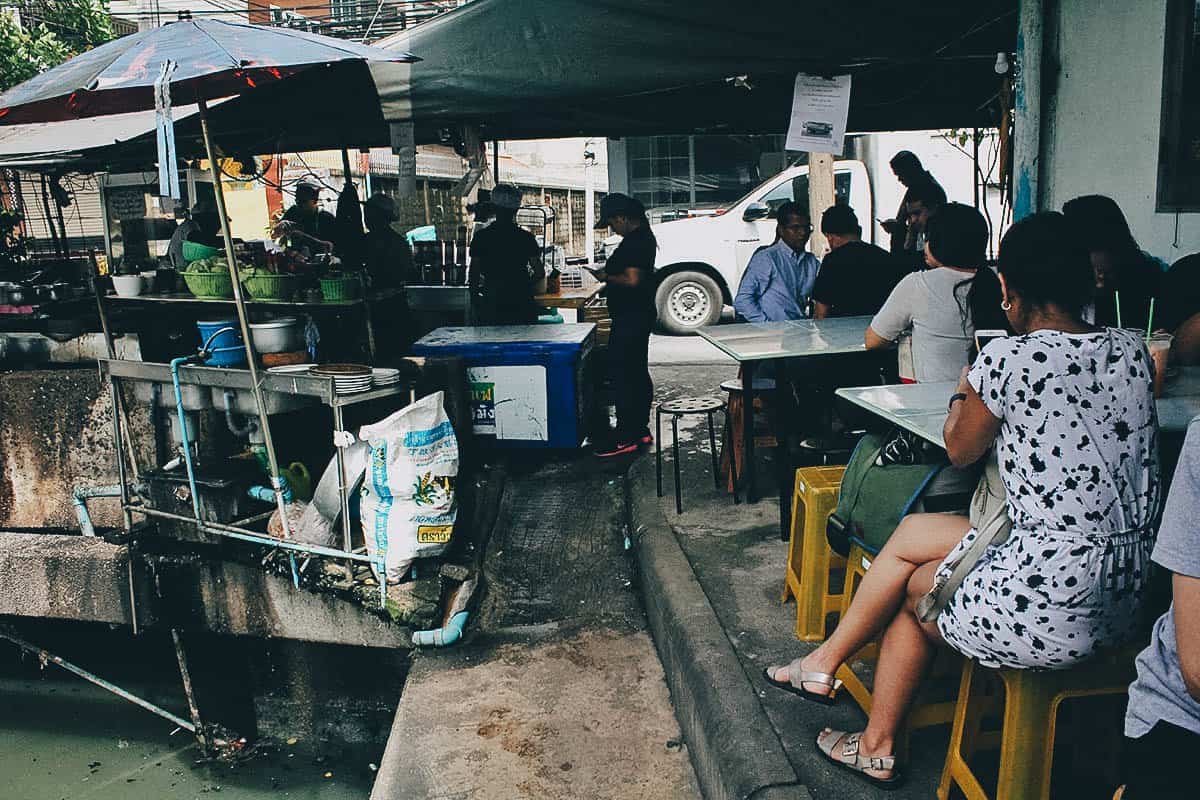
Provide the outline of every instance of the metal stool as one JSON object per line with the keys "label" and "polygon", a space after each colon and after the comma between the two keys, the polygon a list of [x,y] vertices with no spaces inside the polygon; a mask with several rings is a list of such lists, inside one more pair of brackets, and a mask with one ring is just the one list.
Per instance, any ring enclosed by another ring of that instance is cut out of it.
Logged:
{"label": "metal stool", "polygon": [[656,410],[656,435],[655,439],[657,491],[658,497],[663,497],[662,470],[661,418],[664,413],[671,415],[673,442],[675,496],[677,513],[682,514],[682,508],[678,438],[678,422],[680,417],[691,414],[705,414],[707,418],[715,487],[720,490],[720,479],[713,414],[726,408],[725,403],[716,397],[692,397],[667,401],[660,404]]}

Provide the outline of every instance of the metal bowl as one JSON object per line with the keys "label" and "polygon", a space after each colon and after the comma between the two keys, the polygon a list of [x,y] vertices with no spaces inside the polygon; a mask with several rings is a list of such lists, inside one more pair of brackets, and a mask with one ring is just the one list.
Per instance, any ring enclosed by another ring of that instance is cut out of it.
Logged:
{"label": "metal bowl", "polygon": [[305,346],[302,321],[295,317],[285,317],[269,321],[249,324],[251,337],[256,353],[281,353],[303,351]]}

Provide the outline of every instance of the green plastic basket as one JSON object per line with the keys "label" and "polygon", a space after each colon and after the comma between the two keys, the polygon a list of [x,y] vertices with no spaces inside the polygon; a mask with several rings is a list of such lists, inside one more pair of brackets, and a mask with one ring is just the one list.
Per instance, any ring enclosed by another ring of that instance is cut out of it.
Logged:
{"label": "green plastic basket", "polygon": [[323,278],[319,281],[324,300],[331,301],[343,301],[357,299],[361,285],[359,278],[354,276],[335,278]]}
{"label": "green plastic basket", "polygon": [[262,300],[286,300],[292,296],[294,279],[291,275],[259,274],[244,277],[242,281],[243,286],[252,298]]}
{"label": "green plastic basket", "polygon": [[227,299],[233,297],[233,285],[231,276],[227,272],[201,273],[190,273],[185,271],[181,274],[189,291],[198,298]]}
{"label": "green plastic basket", "polygon": [[182,255],[185,261],[190,262],[213,257],[219,255],[222,251],[217,248],[190,241],[184,241],[182,244]]}

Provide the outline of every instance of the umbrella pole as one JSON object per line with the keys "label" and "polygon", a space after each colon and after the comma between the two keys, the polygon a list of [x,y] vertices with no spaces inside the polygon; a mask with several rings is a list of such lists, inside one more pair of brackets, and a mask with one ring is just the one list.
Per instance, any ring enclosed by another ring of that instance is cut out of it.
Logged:
{"label": "umbrella pole", "polygon": [[240,276],[228,222],[219,167],[212,147],[205,100],[201,98],[197,101],[205,150],[209,163],[224,245],[232,279],[235,305],[247,355],[248,365],[252,381],[252,388],[268,459],[271,481],[285,537],[291,539],[291,530],[286,510],[281,478],[268,419],[257,362],[248,325],[248,317],[240,282]]}

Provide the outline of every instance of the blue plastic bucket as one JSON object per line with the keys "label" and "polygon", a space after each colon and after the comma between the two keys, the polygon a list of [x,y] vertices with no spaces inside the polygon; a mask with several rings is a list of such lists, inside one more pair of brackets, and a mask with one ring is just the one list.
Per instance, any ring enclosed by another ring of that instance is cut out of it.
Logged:
{"label": "blue plastic bucket", "polygon": [[238,329],[237,320],[215,320],[211,321],[196,321],[202,345],[214,334],[223,328],[232,328],[217,335],[208,345],[211,354],[204,362],[211,366],[245,366],[247,362],[243,339]]}

